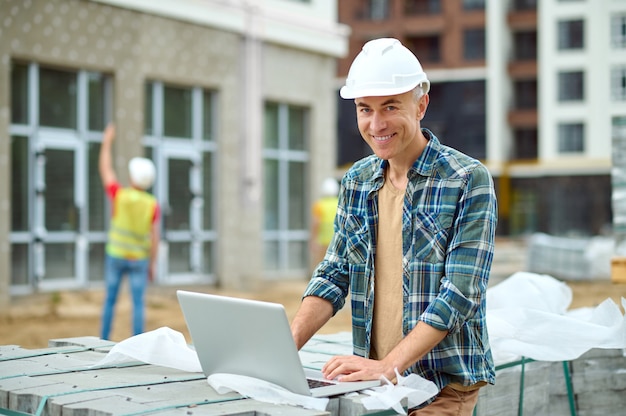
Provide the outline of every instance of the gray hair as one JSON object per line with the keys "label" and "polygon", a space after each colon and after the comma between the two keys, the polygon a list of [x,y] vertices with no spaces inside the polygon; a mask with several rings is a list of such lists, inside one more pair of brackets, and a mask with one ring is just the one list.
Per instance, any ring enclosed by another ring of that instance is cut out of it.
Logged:
{"label": "gray hair", "polygon": [[413,96],[414,102],[418,102],[420,98],[424,95],[425,95],[425,89],[423,83],[419,83],[413,90]]}

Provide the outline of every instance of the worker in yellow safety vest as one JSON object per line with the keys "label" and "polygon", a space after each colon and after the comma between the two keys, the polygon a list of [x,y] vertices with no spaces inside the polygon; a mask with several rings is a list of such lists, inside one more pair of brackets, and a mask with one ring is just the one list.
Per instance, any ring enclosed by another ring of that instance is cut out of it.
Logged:
{"label": "worker in yellow safety vest", "polygon": [[322,184],[322,196],[313,204],[312,211],[311,238],[310,239],[311,263],[311,268],[316,267],[323,258],[334,233],[334,221],[337,209],[338,201],[339,186],[335,178],[327,177]]}
{"label": "worker in yellow safety vest", "polygon": [[122,187],[118,181],[111,160],[111,148],[116,134],[114,124],[109,124],[105,130],[99,156],[99,171],[104,189],[111,202],[112,211],[105,257],[105,279],[106,293],[103,308],[101,327],[101,339],[109,339],[114,315],[114,310],[123,276],[127,275],[133,304],[132,329],[134,336],[144,331],[144,295],[148,281],[152,281],[154,277],[159,240],[160,236],[159,229],[160,208],[155,197],[147,191],[154,182],[156,170],[152,160],[135,156],[129,163],[130,187]]}

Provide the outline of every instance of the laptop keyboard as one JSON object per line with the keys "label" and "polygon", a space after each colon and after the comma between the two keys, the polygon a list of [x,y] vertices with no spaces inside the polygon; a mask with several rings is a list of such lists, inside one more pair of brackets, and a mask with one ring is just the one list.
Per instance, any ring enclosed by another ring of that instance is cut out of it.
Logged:
{"label": "laptop keyboard", "polygon": [[337,384],[331,381],[326,381],[318,379],[311,379],[307,378],[307,381],[310,389],[314,388],[328,386]]}

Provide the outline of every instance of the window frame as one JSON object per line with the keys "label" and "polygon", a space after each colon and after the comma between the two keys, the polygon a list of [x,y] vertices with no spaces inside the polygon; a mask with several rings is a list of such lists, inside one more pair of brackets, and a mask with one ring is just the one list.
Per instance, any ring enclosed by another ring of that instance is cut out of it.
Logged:
{"label": "window frame", "polygon": [[441,0],[405,0],[404,5],[404,14],[410,16],[427,15],[431,15],[440,14],[442,11],[441,4]]}
{"label": "window frame", "polygon": [[430,63],[434,64],[441,63],[442,59],[441,48],[441,39],[440,35],[429,35],[425,36],[414,36],[407,39],[407,46],[418,58],[422,64],[426,63]]}
{"label": "window frame", "polygon": [[611,47],[614,49],[626,49],[626,13],[621,14],[611,15]]}
{"label": "window frame", "polygon": [[513,33],[513,51],[514,59],[518,61],[535,61],[537,58],[537,30],[525,30],[523,31],[517,31]]}
{"label": "window frame", "polygon": [[567,122],[559,122],[557,125],[557,138],[558,154],[579,154],[585,152],[585,123],[582,121],[571,121]]}
{"label": "window frame", "polygon": [[557,87],[558,85],[557,98],[558,102],[579,102],[585,100],[585,72],[582,70],[565,70],[557,72]]}
{"label": "window frame", "polygon": [[626,101],[626,65],[619,65],[611,68],[611,99],[614,101]]}
{"label": "window frame", "polygon": [[[303,175],[300,179],[304,185],[308,182],[310,155],[310,107],[278,101],[267,100],[264,104],[264,116],[266,124],[264,131],[262,155],[264,170],[264,198],[276,197],[274,206],[275,212],[269,212],[268,199],[264,201],[263,241],[264,249],[264,270],[274,275],[278,274],[296,272],[300,273],[307,270],[308,266],[309,216],[308,208],[309,204],[306,186],[302,186],[298,198],[302,204],[302,209],[300,213],[302,220],[302,228],[293,227],[291,218],[290,201],[294,197],[293,193],[292,180],[290,168],[293,163],[301,163]],[[303,145],[298,149],[291,149],[290,144],[290,127],[291,115],[290,111],[294,109],[300,109],[303,113],[303,120],[302,133],[306,136],[302,138]],[[277,106],[277,122],[275,134],[277,134],[276,140],[269,140],[267,126],[267,111],[270,106]],[[269,183],[267,167],[269,163],[276,163],[276,178],[279,184]],[[300,261],[295,263],[290,248],[301,246],[300,255]],[[274,196],[268,191],[273,188],[277,192]],[[270,259],[273,247],[276,251],[274,257]],[[273,147],[268,147],[266,143],[272,143]],[[268,228],[269,224],[275,228]],[[268,219],[275,218],[274,222]]]}
{"label": "window frame", "polygon": [[481,10],[485,10],[486,4],[486,0],[463,0],[463,10],[470,11]]}
{"label": "window frame", "polygon": [[585,46],[585,20],[581,17],[576,19],[560,20],[557,23],[557,50],[561,51],[576,50],[582,50]]}
{"label": "window frame", "polygon": [[356,20],[364,20],[379,21],[388,19],[390,15],[391,5],[391,0],[361,0],[359,5],[356,9]]}
{"label": "window frame", "polygon": [[468,61],[483,60],[486,58],[486,31],[484,27],[479,28],[467,28],[463,30],[463,58]]}

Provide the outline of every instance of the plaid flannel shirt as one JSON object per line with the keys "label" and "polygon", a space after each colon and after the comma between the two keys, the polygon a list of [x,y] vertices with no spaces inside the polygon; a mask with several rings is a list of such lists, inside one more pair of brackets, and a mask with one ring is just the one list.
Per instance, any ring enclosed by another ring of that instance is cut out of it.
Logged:
{"label": "plaid flannel shirt", "polygon": [[[408,334],[420,320],[440,330],[448,331],[448,335],[422,359],[412,365],[404,374],[415,373],[434,382],[441,389],[452,381],[468,386],[481,381],[495,384],[495,371],[488,338],[485,313],[486,290],[493,257],[495,232],[497,221],[497,204],[492,178],[486,167],[476,160],[442,144],[428,129],[422,130],[430,142],[408,173],[408,180],[404,201],[402,225],[403,235],[403,334]],[[387,162],[375,156],[369,156],[354,164],[342,179],[334,236],[324,259],[316,269],[304,294],[320,297],[332,302],[335,313],[344,306],[346,296],[350,293],[352,316],[353,354],[369,358],[374,298],[374,284],[378,213],[378,192],[383,185]]]}

